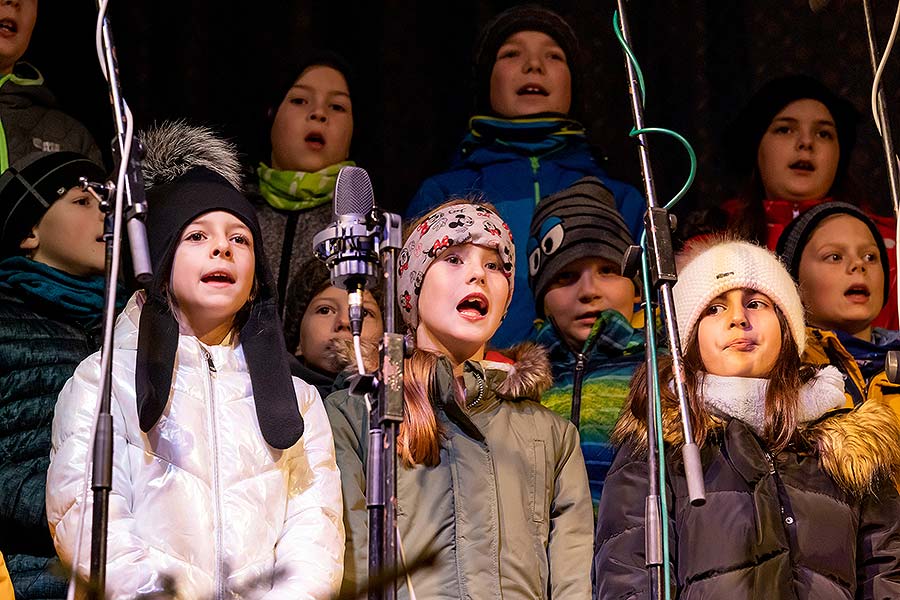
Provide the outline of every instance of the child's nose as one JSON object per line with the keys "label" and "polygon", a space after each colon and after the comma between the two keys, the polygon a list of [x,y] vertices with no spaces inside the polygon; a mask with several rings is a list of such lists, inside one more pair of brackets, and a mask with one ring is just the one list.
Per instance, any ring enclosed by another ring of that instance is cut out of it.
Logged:
{"label": "child's nose", "polygon": [[312,106],[308,116],[309,120],[313,121],[322,122],[324,123],[327,119],[326,112],[323,105],[317,103]]}
{"label": "child's nose", "polygon": [[536,53],[531,54],[527,54],[524,65],[524,70],[526,73],[533,72],[543,73],[544,70],[543,65],[543,61],[540,55]]}

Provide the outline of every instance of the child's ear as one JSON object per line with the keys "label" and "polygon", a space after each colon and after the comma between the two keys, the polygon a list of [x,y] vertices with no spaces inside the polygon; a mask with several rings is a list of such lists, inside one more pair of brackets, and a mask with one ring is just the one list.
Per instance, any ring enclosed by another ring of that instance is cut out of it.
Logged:
{"label": "child's ear", "polygon": [[39,246],[39,235],[37,227],[34,227],[28,235],[27,237],[22,240],[19,245],[20,249],[32,251],[37,249]]}

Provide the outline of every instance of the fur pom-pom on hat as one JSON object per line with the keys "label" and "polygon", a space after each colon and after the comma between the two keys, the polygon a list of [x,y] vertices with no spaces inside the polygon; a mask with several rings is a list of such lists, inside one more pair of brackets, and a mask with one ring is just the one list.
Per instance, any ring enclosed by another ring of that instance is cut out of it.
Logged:
{"label": "fur pom-pom on hat", "polygon": [[733,289],[746,288],[755,290],[768,296],[785,316],[793,338],[801,356],[806,346],[806,334],[803,308],[796,285],[779,259],[769,250],[745,241],[718,239],[707,244],[694,246],[683,267],[673,288],[673,296],[679,333],[683,347],[690,342],[702,314],[711,301],[720,295]]}
{"label": "fur pom-pom on hat", "polygon": [[148,190],[154,187],[177,180],[193,169],[205,168],[221,177],[237,190],[242,190],[241,169],[237,148],[233,143],[221,137],[208,127],[190,124],[182,119],[158,124],[139,134],[145,152],[142,163],[142,174],[145,186]]}

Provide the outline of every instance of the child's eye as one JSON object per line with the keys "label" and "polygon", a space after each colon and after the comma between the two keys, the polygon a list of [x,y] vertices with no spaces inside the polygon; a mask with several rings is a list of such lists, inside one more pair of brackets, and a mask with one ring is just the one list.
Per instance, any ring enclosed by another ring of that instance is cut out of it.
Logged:
{"label": "child's eye", "polygon": [[499,264],[496,262],[490,261],[486,263],[485,264],[485,268],[489,270],[499,270]]}
{"label": "child's eye", "polygon": [[557,60],[565,62],[566,60],[565,55],[560,51],[554,51],[549,53],[548,54],[548,58],[552,60]]}
{"label": "child's eye", "polygon": [[334,314],[336,311],[332,307],[328,306],[321,306],[315,309],[315,314],[324,315]]}
{"label": "child's eye", "polygon": [[835,133],[830,130],[821,130],[817,133],[818,137],[825,139],[830,140],[831,140],[835,138]]}
{"label": "child's eye", "polygon": [[553,284],[559,286],[566,286],[570,285],[575,282],[577,278],[575,273],[564,271],[558,274],[557,274],[553,281]]}
{"label": "child's eye", "polygon": [[620,275],[617,269],[610,265],[604,265],[599,268],[599,273],[603,275]]}
{"label": "child's eye", "polygon": [[454,254],[450,254],[452,255],[447,256],[445,260],[447,262],[454,265],[462,264],[462,262],[460,258],[456,255]]}
{"label": "child's eye", "polygon": [[827,262],[836,263],[841,261],[842,257],[839,253],[829,253],[823,258]]}
{"label": "child's eye", "polygon": [[497,59],[498,60],[506,58],[513,58],[519,55],[518,49],[512,48],[500,48],[502,49],[498,52]]}
{"label": "child's eye", "polygon": [[377,318],[376,317],[375,313],[373,310],[369,309],[364,309],[364,316],[373,319]]}
{"label": "child's eye", "polygon": [[250,242],[249,238],[243,234],[239,234],[232,237],[232,241],[233,241],[238,244],[249,244]]}
{"label": "child's eye", "polygon": [[332,104],[331,107],[335,112],[348,112],[348,108],[345,106],[341,104]]}
{"label": "child's eye", "polygon": [[871,252],[870,253],[866,253],[864,256],[864,260],[868,262],[872,262],[873,263],[878,261],[879,257],[877,253]]}
{"label": "child's eye", "polygon": [[205,239],[205,236],[202,232],[197,231],[189,233],[183,238],[187,241],[192,241],[197,242],[201,241]]}
{"label": "child's eye", "polygon": [[712,304],[705,309],[705,315],[709,316],[713,316],[722,313],[725,309],[724,305],[718,304]]}
{"label": "child's eye", "polygon": [[307,99],[303,97],[294,97],[289,100],[290,104],[299,105],[303,105],[308,103]]}
{"label": "child's eye", "polygon": [[73,200],[73,203],[82,206],[89,206],[93,203],[89,196],[82,196]]}
{"label": "child's eye", "polygon": [[791,133],[792,129],[788,126],[786,125],[780,125],[772,129],[773,133],[780,134],[786,134]]}
{"label": "child's eye", "polygon": [[750,309],[763,309],[768,307],[768,304],[764,301],[760,299],[753,299],[748,302],[746,306]]}

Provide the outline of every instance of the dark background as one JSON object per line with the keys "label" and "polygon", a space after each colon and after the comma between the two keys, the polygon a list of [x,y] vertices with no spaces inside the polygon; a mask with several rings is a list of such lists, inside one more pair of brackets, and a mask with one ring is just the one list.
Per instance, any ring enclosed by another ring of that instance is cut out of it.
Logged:
{"label": "dark background", "polygon": [[[463,0],[448,2],[259,1],[255,2],[111,0],[110,23],[117,51],[123,92],[139,128],[163,119],[183,118],[213,126],[238,143],[248,164],[266,157],[266,106],[284,89],[274,89],[308,45],[329,46],[344,54],[357,70],[353,95],[356,128],[351,157],[371,173],[379,206],[401,212],[421,181],[445,166],[464,131],[472,106],[470,54],[478,29],[495,13],[515,3]],[[677,212],[721,201],[735,190],[723,168],[726,157],[716,147],[741,104],[765,80],[784,73],[805,72],[819,77],[835,91],[851,100],[864,117],[851,167],[860,183],[860,194],[887,214],[890,210],[882,147],[868,108],[872,77],[862,3],[856,0],[835,0],[816,14],[805,0],[749,0],[745,1],[653,0],[625,3],[635,52],[643,69],[647,86],[646,125],[674,129],[691,141],[699,160],[697,180]],[[581,40],[586,63],[587,123],[593,140],[604,152],[610,174],[642,187],[637,144],[627,136],[633,125],[623,55],[611,25],[615,1],[544,2],[571,22]],[[39,68],[65,108],[88,125],[106,155],[114,132],[106,84],[101,75],[94,48],[95,4],[86,0],[41,0],[37,27],[26,59]],[[650,147],[659,200],[666,202],[682,185],[688,173],[688,158],[679,143],[654,136]],[[900,129],[900,83],[897,76],[896,50],[883,79],[894,130]],[[897,4],[872,0],[880,45],[885,45]]]}

